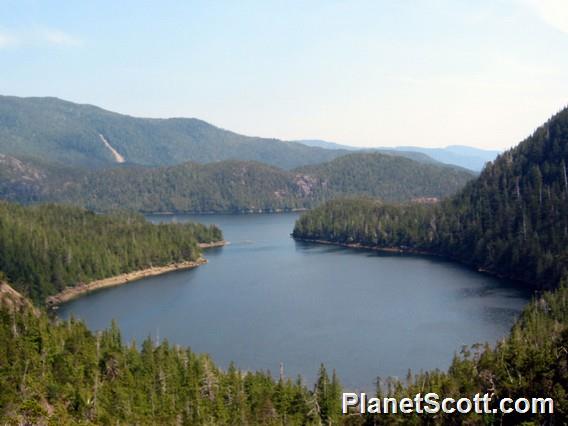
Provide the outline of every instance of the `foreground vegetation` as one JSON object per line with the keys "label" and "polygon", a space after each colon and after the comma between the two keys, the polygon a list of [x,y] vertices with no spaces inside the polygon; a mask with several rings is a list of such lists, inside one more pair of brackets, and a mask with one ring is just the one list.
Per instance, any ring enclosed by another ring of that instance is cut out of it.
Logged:
{"label": "foreground vegetation", "polygon": [[0,402],[0,424],[69,424],[189,424],[194,425],[217,424],[231,425],[260,424],[272,425],[287,424],[318,424],[337,421],[339,417],[340,386],[334,374],[330,377],[322,365],[314,391],[308,391],[299,379],[294,381],[283,377],[275,381],[268,372],[251,373],[239,371],[233,365],[223,372],[207,356],[194,354],[191,350],[172,345],[166,341],[155,342],[149,338],[142,342],[140,348],[133,342],[129,345],[123,344],[119,329],[113,324],[108,330],[95,334],[91,333],[83,323],[72,320],[65,322],[53,322],[43,313],[39,314],[24,303],[12,303],[12,308],[8,308],[8,301],[0,299]]}

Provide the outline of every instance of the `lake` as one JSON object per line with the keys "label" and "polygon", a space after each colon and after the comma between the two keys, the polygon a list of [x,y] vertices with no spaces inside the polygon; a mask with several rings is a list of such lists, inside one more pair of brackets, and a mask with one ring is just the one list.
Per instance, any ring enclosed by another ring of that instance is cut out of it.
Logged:
{"label": "lake", "polygon": [[413,371],[448,367],[454,354],[464,345],[487,341],[493,343],[507,334],[517,315],[530,298],[530,292],[514,288],[512,283],[482,274],[455,263],[432,257],[391,254],[296,242],[289,237],[298,214],[249,215],[155,216],[148,218],[154,222],[190,220],[220,225],[230,246],[204,251],[209,263],[194,270],[181,271],[95,292],[61,306],[58,314],[65,319],[71,315],[84,319],[92,330],[106,328],[116,318],[125,339],[140,342],[149,335],[156,339],[167,339],[172,343],[189,346],[196,352],[208,352],[218,364],[225,368],[232,360],[243,370],[270,369],[276,376],[282,361],[287,377],[302,375],[309,384],[313,381],[321,362],[330,370],[335,368],[344,386],[356,390],[372,390],[376,377],[396,376],[403,379],[410,367]]}

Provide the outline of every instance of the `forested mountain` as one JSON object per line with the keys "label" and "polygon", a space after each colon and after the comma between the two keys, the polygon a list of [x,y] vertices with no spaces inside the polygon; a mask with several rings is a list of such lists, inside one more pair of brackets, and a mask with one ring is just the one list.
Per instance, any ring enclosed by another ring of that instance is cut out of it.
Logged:
{"label": "forested mountain", "polygon": [[[380,198],[384,201],[403,201],[421,198],[443,198],[454,193],[474,177],[473,173],[463,169],[437,164],[422,164],[406,158],[375,153],[357,153],[341,157],[327,163],[297,168],[296,172],[304,175],[316,177],[324,183],[325,191],[335,195],[366,195]],[[332,198],[326,195],[326,199]]]}
{"label": "forested mountain", "polygon": [[554,287],[568,269],[568,109],[565,109],[536,131],[533,135],[513,149],[507,151],[486,167],[479,178],[469,183],[461,192],[436,206],[411,205],[398,207],[378,204],[368,200],[329,204],[304,215],[297,224],[294,234],[297,238],[320,239],[342,242],[359,242],[370,246],[396,247],[442,254],[465,262],[482,269],[523,281],[538,287]]}
{"label": "forested mountain", "polygon": [[[559,288],[552,292],[548,292],[527,307],[507,338],[494,348],[488,346],[465,349],[453,362],[447,373],[436,371],[409,377],[406,384],[395,382],[377,392],[381,396],[411,397],[425,389],[445,395],[465,396],[477,393],[492,393],[498,398],[549,397],[554,399],[554,415],[542,416],[528,413],[485,417],[482,422],[500,424],[520,424],[524,421],[535,422],[529,424],[563,424],[568,417],[568,355],[565,350],[568,344],[568,108],[556,115],[515,148],[504,153],[486,167],[479,178],[471,182],[458,194],[436,205],[421,205],[415,204],[389,205],[370,199],[339,200],[330,202],[303,215],[296,224],[293,235],[299,239],[318,240],[379,248],[432,253],[459,260],[495,274],[507,276],[544,289]],[[392,424],[393,416],[370,416],[364,420],[366,424]],[[466,422],[466,417],[437,419],[441,423]],[[408,422],[426,421],[414,415],[406,418]]]}
{"label": "forested mountain", "polygon": [[[369,148],[357,147],[339,144],[322,140],[312,139],[305,140],[299,140],[293,141],[311,147],[317,147],[326,149],[350,151],[353,152],[367,152],[378,153],[388,155],[400,156],[423,163],[430,164],[440,163],[432,157],[418,150],[414,150],[412,146],[407,150],[396,148]],[[443,162],[449,164],[456,165],[451,162]]]}
{"label": "forested mountain", "polygon": [[70,286],[127,272],[184,261],[196,259],[201,255],[197,243],[222,240],[222,234],[218,228],[189,223],[152,225],[139,215],[116,214],[109,216],[95,214],[78,208],[50,205],[26,207],[0,202],[0,272],[20,291],[42,305],[45,297],[56,293]]}
{"label": "forested mountain", "polygon": [[443,198],[454,193],[474,176],[470,172],[446,166],[418,163],[405,158],[379,154],[361,154],[348,155],[317,166],[301,168],[289,171],[255,162],[229,161],[206,164],[188,163],[175,166],[154,168],[138,166],[125,166],[102,170],[84,171],[46,166],[5,156],[0,158],[4,171],[0,173],[0,198],[27,203],[41,201],[62,202],[74,204],[101,211],[124,208],[145,212],[213,212],[270,211],[312,207],[323,201],[346,195],[369,195],[388,201],[403,201],[415,199]]}
{"label": "forested mountain", "polygon": [[347,153],[341,150],[327,150],[279,140],[244,136],[213,126],[203,121],[192,118],[150,119],[133,117],[112,112],[90,105],[77,104],[54,98],[23,98],[0,95],[0,153],[20,158],[38,159],[67,166],[94,168],[124,163],[147,165],[171,165],[191,161],[201,163],[232,159],[258,161],[287,169],[327,161]]}

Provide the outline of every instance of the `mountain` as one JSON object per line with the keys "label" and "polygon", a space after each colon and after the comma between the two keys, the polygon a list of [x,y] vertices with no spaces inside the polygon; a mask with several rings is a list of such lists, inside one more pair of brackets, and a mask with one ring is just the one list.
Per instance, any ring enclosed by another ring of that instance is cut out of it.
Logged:
{"label": "mountain", "polygon": [[438,205],[432,206],[391,206],[367,200],[330,203],[302,217],[296,226],[295,235],[300,238],[332,240],[339,242],[356,242],[372,246],[396,248],[442,254],[490,272],[524,282],[534,287],[549,288],[557,286],[560,279],[568,273],[568,107],[550,119],[531,136],[516,147],[502,154],[485,168],[479,177],[467,184],[463,190]]}
{"label": "mountain", "polygon": [[322,140],[312,139],[307,140],[296,140],[292,142],[312,147],[315,147],[332,150],[341,150],[345,152],[349,151],[354,152],[371,152],[380,153],[385,155],[400,156],[423,163],[430,164],[439,163],[439,162],[427,154],[410,149],[406,150],[391,148],[369,148],[355,147]]}
{"label": "mountain", "polygon": [[318,178],[327,191],[333,194],[346,196],[361,195],[377,197],[385,201],[407,201],[419,198],[433,198],[440,199],[454,193],[475,175],[467,170],[439,164],[430,164],[415,161],[407,158],[380,153],[355,153],[341,157],[327,163],[302,167],[295,169],[295,173]]}
{"label": "mountain", "polygon": [[396,202],[417,199],[440,199],[455,193],[474,177],[470,172],[443,165],[419,163],[406,158],[375,153],[354,153],[320,165],[303,167],[289,171],[256,162],[231,160],[206,164],[189,163],[164,167],[149,167],[126,165],[105,169],[86,171],[47,166],[6,156],[0,157],[0,162],[3,166],[0,175],[0,197],[8,200],[29,203],[44,201],[70,203],[98,211],[105,211],[123,208],[144,212],[231,212],[287,210],[313,207],[323,201],[346,195],[365,195]]}
{"label": "mountain", "polygon": [[478,172],[482,170],[485,164],[495,159],[502,152],[495,150],[486,150],[473,147],[458,145],[453,145],[442,148],[427,148],[415,146],[401,146],[391,148],[387,147],[371,148],[355,147],[322,140],[296,140],[294,142],[313,147],[336,150],[353,151],[376,152],[393,155],[398,155],[419,161],[429,163],[439,162],[457,166]]}
{"label": "mountain", "polygon": [[345,145],[318,139],[304,139],[302,140],[294,140],[293,142],[301,144],[312,147],[317,147],[321,148],[328,149],[355,151],[362,149],[362,148]]}
{"label": "mountain", "polygon": [[455,165],[475,171],[481,171],[486,163],[494,160],[501,152],[496,150],[486,150],[473,147],[457,145],[453,145],[443,148],[427,148],[412,146],[404,146],[393,148],[395,151],[402,152],[412,151],[422,153],[440,162]]}
{"label": "mountain", "polygon": [[245,136],[219,128],[195,118],[180,118],[160,119],[138,118],[111,112],[94,106],[73,103],[54,98],[24,98],[0,95],[0,153],[14,157],[34,159],[67,166],[97,168],[126,163],[153,166],[178,164],[189,161],[204,163],[232,159],[257,161],[288,169],[304,165],[325,162],[349,152],[344,150],[328,150],[279,140]]}

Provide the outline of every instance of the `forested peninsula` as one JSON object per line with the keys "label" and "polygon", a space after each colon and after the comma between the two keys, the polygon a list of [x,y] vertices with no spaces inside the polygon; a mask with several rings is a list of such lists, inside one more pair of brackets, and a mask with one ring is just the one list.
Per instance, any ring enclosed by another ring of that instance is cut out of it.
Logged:
{"label": "forested peninsula", "polygon": [[125,213],[116,213],[109,215],[101,215],[79,208],[55,205],[43,205],[26,207],[0,201],[0,270],[8,281],[18,290],[38,304],[44,304],[46,297],[89,282],[157,267],[165,267],[186,262],[196,265],[201,255],[200,243],[219,242],[223,240],[221,231],[217,227],[190,223],[178,224],[151,224],[140,215]]}

